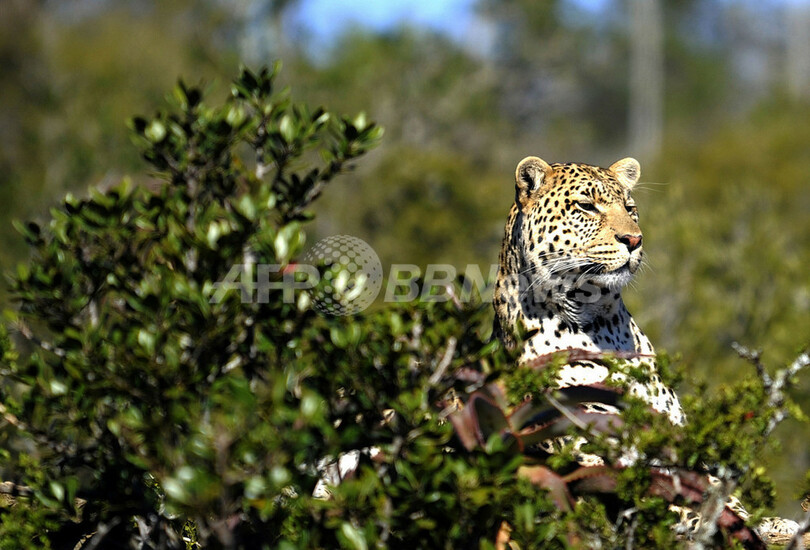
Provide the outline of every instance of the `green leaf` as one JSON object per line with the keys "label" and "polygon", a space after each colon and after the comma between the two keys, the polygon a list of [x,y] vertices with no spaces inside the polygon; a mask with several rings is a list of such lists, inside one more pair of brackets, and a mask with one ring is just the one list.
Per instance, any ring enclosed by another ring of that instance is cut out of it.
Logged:
{"label": "green leaf", "polygon": [[155,143],[159,143],[165,138],[166,134],[166,128],[161,122],[157,120],[153,120],[147,127],[144,132],[144,134],[151,142]]}
{"label": "green leaf", "polygon": [[359,131],[365,130],[368,124],[366,113],[362,112],[357,115],[353,121],[354,127]]}
{"label": "green leaf", "polygon": [[292,143],[295,139],[296,133],[296,129],[293,121],[291,116],[288,114],[283,116],[280,122],[279,126],[279,130],[284,140],[288,143]]}
{"label": "green leaf", "polygon": [[340,532],[344,539],[343,547],[355,550],[368,550],[368,545],[362,532],[349,523],[345,522],[341,524]]}
{"label": "green leaf", "polygon": [[256,217],[256,208],[251,197],[248,195],[243,195],[237,204],[238,211],[246,217],[249,221],[254,221]]}
{"label": "green leaf", "polygon": [[333,343],[339,348],[343,348],[347,347],[348,343],[348,339],[346,334],[340,327],[334,326],[330,328],[330,338]]}
{"label": "green leaf", "polygon": [[156,340],[156,336],[151,332],[145,329],[140,329],[138,332],[137,339],[138,343],[144,348],[146,352],[150,354],[154,353]]}
{"label": "green leaf", "polygon": [[65,493],[65,489],[62,484],[55,481],[50,481],[48,484],[51,493],[56,501],[60,502],[64,502]]}

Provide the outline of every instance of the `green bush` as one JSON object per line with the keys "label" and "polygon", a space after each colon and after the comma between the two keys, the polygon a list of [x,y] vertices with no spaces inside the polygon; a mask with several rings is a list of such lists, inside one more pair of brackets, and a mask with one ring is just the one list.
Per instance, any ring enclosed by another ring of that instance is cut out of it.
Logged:
{"label": "green bush", "polygon": [[[20,341],[16,351],[0,326],[0,357],[5,473],[17,482],[9,504],[0,509],[0,546],[72,548],[82,540],[97,547],[178,548],[491,548],[503,520],[521,548],[558,547],[601,540],[608,544],[671,547],[674,517],[660,497],[649,497],[649,459],[615,474],[617,489],[609,500],[589,493],[569,510],[559,507],[551,494],[517,471],[537,463],[494,437],[475,449],[462,446],[440,403],[455,393],[462,396],[502,377],[515,395],[534,394],[539,403],[546,394],[490,338],[490,304],[449,299],[396,304],[351,317],[319,315],[305,293],[286,301],[281,291],[260,298],[256,290],[218,292],[234,266],[277,265],[276,283],[304,248],[311,206],[328,184],[377,142],[382,131],[362,115],[351,119],[292,103],[288,93],[274,91],[275,71],[244,71],[222,106],[208,107],[199,89],[178,85],[171,111],[131,121],[143,155],[165,182],[156,190],[123,184],[85,199],[67,197],[46,225],[20,224],[33,256],[12,278],[11,291],[20,308],[6,319]],[[713,464],[746,493],[755,512],[772,498],[761,471],[750,466],[788,402],[774,399],[761,377],[751,376],[735,390],[689,400],[692,423],[683,431],[629,402],[619,440],[675,467],[694,469]],[[356,476],[331,489],[331,499],[313,498],[320,460],[374,447],[381,453],[363,452]],[[563,457],[548,464],[561,473],[572,468]],[[599,439],[592,444],[608,456],[612,448]]]}

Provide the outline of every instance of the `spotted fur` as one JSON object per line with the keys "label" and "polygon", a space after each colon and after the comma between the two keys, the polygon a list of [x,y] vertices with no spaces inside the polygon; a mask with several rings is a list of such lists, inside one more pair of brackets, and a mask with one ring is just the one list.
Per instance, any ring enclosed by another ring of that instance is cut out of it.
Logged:
{"label": "spotted fur", "polygon": [[[495,331],[508,348],[516,346],[518,330],[524,330],[520,361],[525,362],[560,350],[575,349],[598,352],[613,351],[640,354],[630,362],[653,364],[654,348],[635,322],[623,303],[620,292],[641,266],[643,255],[642,236],[637,208],[630,193],[640,176],[639,162],[630,158],[620,160],[607,169],[579,163],[549,164],[536,157],[527,157],[516,168],[515,202],[510,211],[500,254],[494,297],[496,316]],[[653,372],[648,384],[628,383],[630,392],[646,400],[658,411],[667,414],[676,425],[683,423],[683,413],[676,395]],[[558,380],[559,387],[593,384],[604,381],[609,375],[607,367],[588,361],[575,361],[561,369]],[[612,379],[624,381],[622,373],[613,373]]]}

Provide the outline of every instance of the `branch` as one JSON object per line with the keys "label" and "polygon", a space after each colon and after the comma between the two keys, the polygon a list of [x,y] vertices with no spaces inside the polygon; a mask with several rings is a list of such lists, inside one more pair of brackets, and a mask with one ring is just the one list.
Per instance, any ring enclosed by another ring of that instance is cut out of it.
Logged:
{"label": "branch", "polygon": [[54,346],[50,343],[42,340],[36,337],[26,323],[21,319],[16,319],[13,324],[13,325],[24,338],[44,350],[53,353],[59,357],[63,357],[67,354],[64,349]]}
{"label": "branch", "polygon": [[700,514],[701,518],[700,525],[694,537],[695,539],[694,550],[702,550],[713,547],[713,539],[718,527],[718,521],[725,508],[730,495],[733,492],[735,483],[729,477],[728,472],[724,470],[718,473],[719,480],[709,488],[707,496],[700,508]]}
{"label": "branch", "polygon": [[751,350],[735,342],[732,346],[739,355],[754,365],[768,395],[767,406],[771,408],[777,409],[766,426],[763,437],[768,437],[778,424],[782,422],[789,415],[784,408],[785,398],[785,390],[790,384],[790,380],[801,370],[810,365],[810,354],[806,351],[801,353],[787,368],[779,370],[773,378],[769,376],[761,360],[761,352]]}
{"label": "branch", "polygon": [[445,352],[436,369],[429,379],[429,384],[433,386],[437,385],[441,380],[452,361],[457,345],[457,339],[454,337],[450,337]]}
{"label": "branch", "polygon": [[765,368],[761,360],[762,352],[761,350],[751,350],[736,342],[732,342],[731,347],[737,352],[739,356],[747,360],[755,366],[758,375],[767,388],[772,385],[772,381]]}
{"label": "branch", "polygon": [[33,490],[27,486],[19,485],[13,482],[9,481],[0,482],[0,494],[14,496],[29,497],[33,495]]}

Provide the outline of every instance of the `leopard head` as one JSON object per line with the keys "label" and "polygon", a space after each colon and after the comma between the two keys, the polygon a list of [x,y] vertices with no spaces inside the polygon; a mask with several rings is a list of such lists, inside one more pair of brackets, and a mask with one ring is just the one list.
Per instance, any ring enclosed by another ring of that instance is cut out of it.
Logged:
{"label": "leopard head", "polygon": [[606,168],[576,163],[550,164],[532,155],[522,160],[516,168],[516,193],[513,235],[517,240],[524,270],[536,277],[559,280],[569,279],[572,283],[584,280],[599,287],[617,289],[627,284],[640,267],[643,253],[641,229],[638,224],[638,211],[630,193],[640,178],[640,165],[635,159],[625,158]]}

